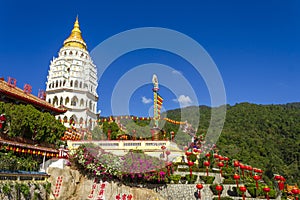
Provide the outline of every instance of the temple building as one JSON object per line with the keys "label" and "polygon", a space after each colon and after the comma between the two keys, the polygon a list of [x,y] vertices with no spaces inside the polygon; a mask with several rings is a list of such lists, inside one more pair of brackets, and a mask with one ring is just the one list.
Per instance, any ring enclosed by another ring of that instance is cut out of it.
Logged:
{"label": "temple building", "polygon": [[66,113],[55,116],[62,121],[66,127],[72,127],[90,130],[93,129],[97,121],[97,102],[98,98],[97,89],[98,84],[96,67],[91,58],[87,50],[87,46],[82,37],[79,24],[77,17],[70,35],[64,42],[62,47],[59,52],[57,58],[53,58],[50,64],[50,68],[48,72],[46,87],[46,101],[55,106],[56,107],[63,107],[67,109]]}

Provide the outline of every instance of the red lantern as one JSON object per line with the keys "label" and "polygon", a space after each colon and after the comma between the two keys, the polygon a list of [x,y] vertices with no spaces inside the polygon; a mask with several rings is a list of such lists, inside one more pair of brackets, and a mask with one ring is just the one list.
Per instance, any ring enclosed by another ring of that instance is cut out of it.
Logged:
{"label": "red lantern", "polygon": [[193,154],[192,152],[186,151],[185,155],[187,156],[187,160],[189,161],[189,156]]}
{"label": "red lantern", "polygon": [[185,156],[189,156],[192,155],[192,152],[187,151],[185,154],[187,155]]}
{"label": "red lantern", "polygon": [[259,173],[261,173],[264,172],[260,169],[254,168],[254,172]]}
{"label": "red lantern", "polygon": [[237,174],[236,174],[232,177],[236,180],[237,188],[240,187],[238,186],[238,182],[240,178],[241,177]]}
{"label": "red lantern", "polygon": [[224,160],[224,156],[223,158],[220,154],[219,157],[219,161],[220,161]]}
{"label": "red lantern", "polygon": [[270,188],[267,186],[266,185],[263,189],[263,190],[266,194],[267,200],[269,200],[269,196],[268,193],[270,192]]}
{"label": "red lantern", "polygon": [[208,158],[210,157],[210,153],[206,153],[208,154],[204,155]]}
{"label": "red lantern", "polygon": [[245,195],[244,194],[246,191],[247,190],[245,186],[240,186],[239,189],[242,193],[243,199],[244,200],[245,200]]}
{"label": "red lantern", "polygon": [[284,177],[279,175],[277,175],[273,178],[278,181],[278,187],[280,191],[284,190],[284,182],[286,181]]}
{"label": "red lantern", "polygon": [[258,180],[262,179],[260,178],[262,177],[258,175],[254,175],[253,178],[256,182],[256,187],[258,190]]}
{"label": "red lantern", "polygon": [[275,177],[274,175],[274,178],[276,181],[280,181],[281,180],[281,176],[280,175],[276,175]]}
{"label": "red lantern", "polygon": [[218,154],[214,154],[214,158],[217,159],[219,158],[219,155]]}
{"label": "red lantern", "polygon": [[218,192],[218,199],[220,200],[220,196],[223,189],[224,188],[220,185],[218,185],[217,184],[216,189]]}
{"label": "red lantern", "polygon": [[252,176],[252,172],[253,168],[252,166],[247,166],[247,170],[249,171],[251,176]]}
{"label": "red lantern", "polygon": [[201,192],[200,192],[203,187],[203,185],[199,183],[196,185],[196,187],[198,190],[198,198],[201,199]]}
{"label": "red lantern", "polygon": [[239,161],[234,161],[234,167],[237,169],[240,165]]}
{"label": "red lantern", "polygon": [[198,149],[195,148],[193,149],[194,153],[198,153]]}
{"label": "red lantern", "polygon": [[300,190],[294,187],[291,191],[295,196],[295,200],[298,200],[298,194],[300,194]]}
{"label": "red lantern", "polygon": [[169,155],[170,155],[171,152],[168,150],[166,152],[167,157]]}
{"label": "red lantern", "polygon": [[204,161],[204,163],[203,163],[206,168],[206,171],[208,177],[208,167],[210,166],[210,162],[208,161]]}
{"label": "red lantern", "polygon": [[228,157],[224,157],[224,159],[226,162],[226,167],[228,167],[228,163],[229,159]]}

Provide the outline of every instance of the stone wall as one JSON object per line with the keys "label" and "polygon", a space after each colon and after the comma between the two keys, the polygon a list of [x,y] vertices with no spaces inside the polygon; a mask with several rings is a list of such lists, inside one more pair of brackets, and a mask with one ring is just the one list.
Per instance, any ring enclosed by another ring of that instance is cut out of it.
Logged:
{"label": "stone wall", "polygon": [[[66,166],[64,169],[54,168],[49,168],[48,172],[51,176],[48,180],[52,185],[52,194],[50,195],[50,199],[63,200],[90,200],[99,198],[102,193],[105,200],[115,200],[118,193],[121,196],[129,194],[133,196],[132,200],[194,200],[198,199],[197,194],[196,184],[178,184],[156,185],[152,185],[148,184],[146,189],[144,186],[138,187],[132,187],[126,186],[120,183],[112,182],[97,182],[93,179],[89,179],[82,175],[77,170],[73,170]],[[201,200],[211,200],[215,197],[210,189],[208,184],[203,184],[204,187],[201,191]],[[235,185],[223,185],[224,189],[221,196],[228,196],[228,190],[230,191]],[[215,176],[216,183],[217,183],[223,180],[218,173],[211,173],[210,176]],[[58,196],[54,196],[57,194],[57,187],[58,177],[62,177],[62,181]],[[250,194],[246,192],[247,200],[254,200],[254,198],[250,198]],[[240,200],[242,197],[230,197],[235,200]],[[176,172],[182,175],[187,174],[184,172]],[[201,172],[193,174],[204,175],[204,173]],[[196,183],[200,182],[199,178]],[[104,188],[100,189],[102,185]]]}

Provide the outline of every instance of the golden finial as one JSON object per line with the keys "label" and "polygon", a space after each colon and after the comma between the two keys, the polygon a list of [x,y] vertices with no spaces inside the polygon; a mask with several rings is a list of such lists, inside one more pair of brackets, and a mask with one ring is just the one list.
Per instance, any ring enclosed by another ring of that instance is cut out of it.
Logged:
{"label": "golden finial", "polygon": [[83,39],[81,35],[81,33],[78,19],[78,15],[77,14],[76,21],[74,22],[74,26],[70,35],[64,42],[64,47],[78,47],[86,50],[87,48],[86,44]]}

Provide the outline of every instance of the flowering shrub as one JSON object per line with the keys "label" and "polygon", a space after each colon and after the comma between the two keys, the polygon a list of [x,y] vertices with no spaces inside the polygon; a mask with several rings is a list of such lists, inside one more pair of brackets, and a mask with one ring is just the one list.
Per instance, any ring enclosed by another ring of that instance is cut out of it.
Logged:
{"label": "flowering shrub", "polygon": [[116,178],[123,181],[128,182],[165,182],[169,172],[166,168],[165,161],[159,159],[154,157],[149,156],[141,152],[130,152],[123,156],[117,156],[113,154],[106,152],[102,149],[98,147],[93,146],[89,147],[82,145],[77,149],[70,152],[70,159],[71,165],[75,165],[75,166],[91,173],[95,176],[99,176],[112,178]]}

